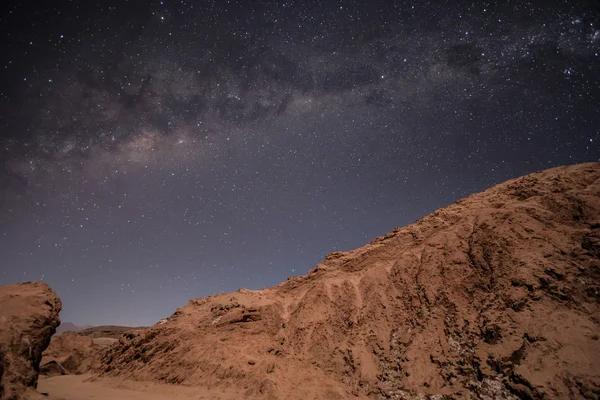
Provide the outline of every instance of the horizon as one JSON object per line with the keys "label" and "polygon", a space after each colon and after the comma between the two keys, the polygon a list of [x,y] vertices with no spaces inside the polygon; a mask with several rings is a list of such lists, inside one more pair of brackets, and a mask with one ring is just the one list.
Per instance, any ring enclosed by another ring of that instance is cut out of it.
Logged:
{"label": "horizon", "polygon": [[[234,293],[239,290],[248,289],[246,290],[259,291],[265,289],[273,288],[285,282],[288,278],[273,285],[264,287],[260,289],[240,288],[227,292],[221,291],[209,294],[205,296],[190,298],[184,303],[179,305],[170,313],[152,322],[152,321],[145,324],[117,323],[108,322],[102,323],[75,323],[71,321],[61,320],[59,327],[65,324],[70,324],[78,328],[94,328],[104,326],[113,326],[137,328],[142,327],[150,327],[167,318],[175,312],[177,308],[184,307],[190,301],[200,298],[210,297],[210,296],[227,293]],[[430,212],[405,225],[398,227],[403,228],[409,226],[421,218],[431,214]],[[457,199],[451,203],[432,211],[433,212],[448,207],[461,199]],[[353,249],[341,250],[343,252],[351,251],[367,244],[371,242],[369,241]],[[522,175],[517,177],[513,177],[498,183],[499,184],[518,178],[525,175]],[[310,269],[314,268],[314,266],[308,269],[307,269],[305,273],[298,275],[293,276],[303,276],[307,274]],[[462,198],[463,199],[473,194],[482,193],[480,192],[474,192],[476,193],[468,194]],[[376,236],[382,236],[393,230],[391,228],[389,231]],[[549,169],[566,166],[569,165],[560,165]],[[496,185],[494,184],[482,191],[484,191]],[[532,172],[532,173],[541,172],[542,170]],[[371,240],[376,239],[375,235]],[[578,164],[569,164],[573,166]],[[17,283],[24,283],[22,282],[14,282]],[[332,253],[330,252],[326,254]]]}

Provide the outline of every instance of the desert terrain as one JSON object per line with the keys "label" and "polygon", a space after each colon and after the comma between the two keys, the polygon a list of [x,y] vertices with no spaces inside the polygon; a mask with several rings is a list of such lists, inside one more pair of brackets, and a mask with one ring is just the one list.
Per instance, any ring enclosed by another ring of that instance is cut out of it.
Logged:
{"label": "desert terrain", "polygon": [[173,399],[216,400],[237,399],[244,398],[243,390],[229,389],[225,390],[219,389],[208,390],[204,388],[146,382],[140,382],[111,378],[98,378],[92,375],[86,374],[84,375],[69,375],[41,378],[38,384],[38,392],[49,394],[42,398],[60,400],[96,400],[100,399],[123,400],[162,400]]}
{"label": "desert terrain", "polygon": [[93,343],[107,333],[66,332],[49,341],[58,325],[60,301],[48,286],[38,282],[0,287],[3,332],[0,336],[0,377],[2,398],[99,399],[201,399],[206,398],[309,399],[599,399],[600,392],[600,162],[556,168],[514,179],[473,195],[385,235],[354,251],[331,253],[305,276],[292,277],[275,287],[262,290],[247,290],[195,299],[152,327],[114,332],[113,342]]}

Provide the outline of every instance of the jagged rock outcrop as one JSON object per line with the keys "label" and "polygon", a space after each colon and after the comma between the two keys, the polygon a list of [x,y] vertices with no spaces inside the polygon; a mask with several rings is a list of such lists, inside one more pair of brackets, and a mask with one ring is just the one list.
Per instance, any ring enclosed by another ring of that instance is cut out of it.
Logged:
{"label": "jagged rock outcrop", "polygon": [[82,374],[88,371],[92,360],[99,354],[100,346],[96,345],[91,337],[81,335],[75,332],[64,332],[53,337],[48,347],[44,352],[40,366],[40,373],[49,376],[54,375],[77,374]]}
{"label": "jagged rock outcrop", "polygon": [[50,342],[51,338],[60,322],[59,315],[62,305],[59,299],[51,288],[43,282],[30,282],[0,287],[0,399],[21,399],[27,391],[36,388],[40,361],[42,357],[42,353]]}
{"label": "jagged rock outcrop", "polygon": [[127,334],[108,350],[94,369],[105,375],[192,385],[245,387],[247,396],[293,398],[330,398],[367,397],[401,399],[423,398],[542,399],[577,398],[599,399],[600,386],[600,162],[552,169],[515,179],[459,201],[405,227],[397,229],[354,251],[333,253],[305,276],[291,278],[277,287],[258,291],[245,290],[193,300],[175,312],[166,322],[145,330]]}

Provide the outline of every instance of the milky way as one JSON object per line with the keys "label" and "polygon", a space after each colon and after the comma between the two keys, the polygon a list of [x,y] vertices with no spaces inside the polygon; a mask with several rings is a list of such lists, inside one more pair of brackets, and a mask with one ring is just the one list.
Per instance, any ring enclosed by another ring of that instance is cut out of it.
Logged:
{"label": "milky way", "polygon": [[549,167],[600,159],[600,12],[595,2],[457,2],[289,1],[285,2],[187,1],[102,1],[97,4],[74,2],[2,4],[1,25],[3,46],[0,135],[0,284],[42,279],[52,285],[64,302],[62,319],[82,324],[151,324],[193,298],[244,287],[259,289],[307,272],[330,251],[349,250],[454,201],[507,179]]}

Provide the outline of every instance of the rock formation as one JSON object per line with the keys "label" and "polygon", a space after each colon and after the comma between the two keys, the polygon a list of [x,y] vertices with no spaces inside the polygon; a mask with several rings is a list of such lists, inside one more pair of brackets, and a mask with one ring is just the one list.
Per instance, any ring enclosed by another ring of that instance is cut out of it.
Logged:
{"label": "rock formation", "polygon": [[106,352],[96,370],[105,375],[192,385],[245,387],[248,395],[289,398],[346,398],[350,396],[408,399],[430,395],[436,398],[598,398],[600,394],[600,163],[591,163],[547,170],[503,183],[481,193],[470,196],[402,228],[397,229],[354,251],[332,253],[305,276],[294,277],[274,288],[257,291],[244,290],[193,300],[178,310],[165,322],[146,330],[128,333]]}
{"label": "rock formation", "polygon": [[91,363],[93,359],[98,353],[100,346],[96,345],[91,337],[81,335],[75,332],[63,332],[62,334],[52,337],[50,344],[43,354],[40,369],[40,374],[47,375],[82,374],[88,371]]}
{"label": "rock formation", "polygon": [[43,353],[39,371],[41,375],[49,376],[75,374],[76,375],[83,374],[89,371],[91,364],[95,362],[105,347],[112,345],[126,332],[139,330],[144,328],[137,328],[118,326],[99,326],[97,327],[89,327],[77,332],[69,331],[65,331],[60,334],[53,336],[48,347]]}
{"label": "rock formation", "polygon": [[600,394],[600,163],[592,163],[552,169],[515,179],[459,201],[405,227],[397,229],[354,251],[332,253],[305,276],[291,278],[277,287],[258,291],[245,290],[190,301],[164,322],[146,330],[128,333],[106,352],[96,370],[106,375],[193,385],[225,386],[240,385],[252,396],[296,398],[345,398],[352,395],[400,399],[420,398],[425,395],[470,398],[598,398]]}
{"label": "rock formation", "polygon": [[51,338],[60,322],[58,317],[62,306],[59,299],[49,286],[42,282],[29,282],[0,287],[0,398],[14,400],[22,398],[27,391],[35,388],[37,384],[39,366],[42,354],[50,342]]}

